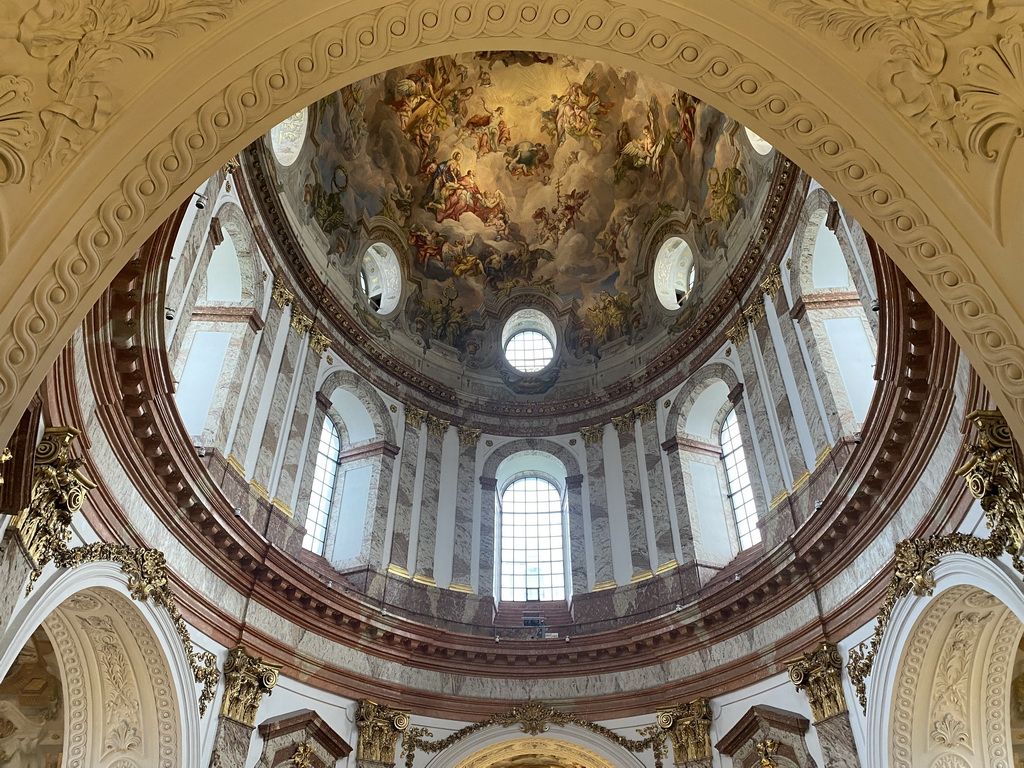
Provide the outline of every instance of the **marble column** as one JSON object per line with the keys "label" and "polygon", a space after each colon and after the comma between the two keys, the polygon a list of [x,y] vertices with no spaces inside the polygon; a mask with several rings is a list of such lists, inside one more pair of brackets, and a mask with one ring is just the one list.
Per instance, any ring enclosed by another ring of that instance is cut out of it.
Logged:
{"label": "marble column", "polygon": [[631,564],[631,575],[633,582],[652,576],[650,550],[648,546],[643,496],[641,486],[639,465],[637,451],[634,414],[631,410],[628,414],[611,419],[617,435],[622,467],[622,478],[626,499],[626,507],[625,511],[628,526]]}
{"label": "marble column", "polygon": [[842,684],[843,656],[835,644],[823,640],[815,651],[804,653],[802,657],[786,662],[787,670],[794,685],[806,694],[812,713],[812,720],[821,746],[825,768],[857,768],[860,764]]}
{"label": "marble column", "polygon": [[311,433],[310,424],[314,409],[315,388],[323,347],[318,350],[312,343],[306,351],[298,382],[298,389],[293,406],[286,415],[288,420],[287,433],[283,453],[275,470],[275,474],[268,489],[274,506],[291,515],[295,504],[296,484],[297,474],[303,451],[310,440],[319,441],[319,434]]}
{"label": "marble column", "polygon": [[480,476],[479,481],[481,488],[480,521],[479,595],[486,596],[500,594],[500,590],[496,590],[494,583],[496,546],[495,537],[496,515],[496,492],[497,482],[496,478]]}
{"label": "marble column", "polygon": [[[819,348],[820,344],[803,299],[799,298],[791,309],[790,314],[803,345],[807,350],[805,359],[811,370],[817,387],[817,391],[823,405],[829,427],[835,439],[847,433],[842,420],[842,411],[833,393],[829,375],[824,366],[827,358]],[[819,331],[824,335],[825,329],[819,326]],[[840,376],[836,370],[835,377]]]}
{"label": "marble column", "polygon": [[399,470],[398,485],[394,521],[392,529],[391,554],[388,569],[392,573],[409,578],[409,563],[411,531],[421,430],[427,416],[425,411],[416,407],[407,405],[404,410],[406,420]]}
{"label": "marble column", "polygon": [[280,666],[264,663],[260,658],[251,656],[243,646],[237,646],[229,650],[224,665],[224,693],[214,741],[210,768],[244,768],[259,706],[264,695],[269,695],[278,681]]}
{"label": "marble column", "polygon": [[610,535],[608,501],[606,485],[603,441],[604,425],[594,425],[581,428],[580,433],[585,446],[587,473],[590,522],[594,564],[594,589],[608,588],[615,586],[612,548]]}
{"label": "marble column", "polygon": [[450,425],[450,421],[428,415],[426,453],[422,468],[422,490],[416,549],[416,557],[413,579],[421,583],[434,585],[436,539],[441,478],[441,460],[444,438]]}
{"label": "marble column", "polygon": [[462,591],[471,591],[472,575],[472,552],[474,535],[473,514],[474,508],[475,486],[471,479],[475,477],[477,448],[482,430],[459,426],[458,431],[459,445],[454,537],[452,576],[450,588]]}
{"label": "marble column", "polygon": [[576,595],[583,594],[589,591],[587,562],[584,530],[586,525],[583,506],[582,493],[583,475],[578,475],[566,476],[566,506],[568,518],[568,535],[571,583],[572,594]]}
{"label": "marble column", "polygon": [[259,339],[255,363],[245,391],[240,398],[240,411],[235,432],[226,451],[228,463],[247,479],[251,474],[247,472],[251,445],[259,414],[270,382],[276,379],[277,354],[283,349],[288,333],[288,326],[285,322],[286,309],[294,299],[294,295],[279,282],[273,286],[273,300],[268,308],[266,322]]}
{"label": "marble column", "polygon": [[657,423],[657,401],[651,401],[634,409],[634,413],[641,426],[640,430],[649,498],[655,538],[652,560],[657,570],[664,566],[671,567],[675,562],[676,552],[668,502],[665,473],[663,468],[661,443]]}
{"label": "marble column", "polygon": [[668,453],[669,477],[669,482],[676,512],[681,554],[680,567],[696,562],[696,557],[693,529],[694,525],[686,490],[688,473],[683,465],[684,457],[680,451],[679,440],[677,436],[672,436],[661,444],[661,449]]}
{"label": "marble column", "polygon": [[381,444],[380,454],[375,463],[370,488],[371,493],[367,513],[367,543],[366,552],[367,562],[375,566],[383,561],[386,532],[390,506],[390,496],[394,471],[395,459],[399,453],[399,447],[385,442]]}

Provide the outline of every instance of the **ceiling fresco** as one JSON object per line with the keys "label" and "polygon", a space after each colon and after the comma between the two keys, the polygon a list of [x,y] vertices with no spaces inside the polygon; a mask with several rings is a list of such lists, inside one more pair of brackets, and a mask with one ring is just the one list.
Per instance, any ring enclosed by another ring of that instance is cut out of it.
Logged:
{"label": "ceiling fresco", "polygon": [[[708,105],[668,85],[607,64],[547,53],[494,51],[433,58],[364,79],[310,106],[310,144],[295,167],[277,170],[293,217],[314,231],[330,282],[352,291],[351,305],[365,326],[377,336],[409,340],[422,350],[436,349],[468,370],[500,366],[500,345],[494,341],[505,318],[517,307],[536,305],[552,314],[562,334],[559,367],[596,364],[611,351],[671,336],[699,307],[702,295],[719,286],[729,270],[724,253],[735,242],[741,247],[757,221],[772,163],[752,150],[741,126]],[[368,235],[386,221],[410,286],[396,316],[383,317],[360,305],[356,277]],[[696,295],[675,315],[658,304],[650,278],[658,246],[668,234],[687,237],[697,257]]]}

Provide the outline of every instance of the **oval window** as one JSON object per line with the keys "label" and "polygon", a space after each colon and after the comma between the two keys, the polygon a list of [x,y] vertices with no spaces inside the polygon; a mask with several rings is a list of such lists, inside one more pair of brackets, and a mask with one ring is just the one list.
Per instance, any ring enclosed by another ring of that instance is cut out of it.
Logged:
{"label": "oval window", "polygon": [[695,281],[694,257],[691,247],[681,237],[668,237],[662,245],[656,258],[654,272],[655,291],[661,304],[667,309],[673,310],[678,309],[682,301],[692,291]]}
{"label": "oval window", "polygon": [[304,108],[271,129],[270,136],[272,149],[277,162],[282,166],[286,167],[292,165],[297,159],[305,139],[307,123],[307,109]]}
{"label": "oval window", "polygon": [[396,254],[390,246],[380,241],[369,246],[363,256],[360,274],[361,287],[369,302],[376,312],[383,315],[391,313],[398,305],[401,294],[401,271]]}
{"label": "oval window", "polygon": [[506,359],[513,368],[524,373],[530,373],[542,370],[550,363],[554,356],[556,335],[554,325],[545,314],[535,309],[523,309],[514,313],[505,324],[502,334],[502,342]]}

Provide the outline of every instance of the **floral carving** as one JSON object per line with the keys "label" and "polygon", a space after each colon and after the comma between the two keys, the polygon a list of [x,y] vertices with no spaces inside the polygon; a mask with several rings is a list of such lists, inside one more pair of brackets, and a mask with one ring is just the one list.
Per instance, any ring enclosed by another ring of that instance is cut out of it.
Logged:
{"label": "floral carving", "polygon": [[35,145],[38,140],[38,133],[32,125],[33,119],[31,112],[19,108],[29,104],[28,96],[32,91],[32,84],[27,78],[3,74],[0,78],[0,185],[20,182],[24,177],[25,171],[24,152]]}
{"label": "floral carving", "polygon": [[[984,623],[992,617],[992,613],[960,612],[955,615],[952,631],[938,661],[933,691],[932,717],[936,718],[933,739],[950,746],[958,742],[969,744],[969,736],[963,723],[968,719],[968,707],[969,695],[967,689],[970,673],[970,666],[975,643]],[[962,727],[962,735],[952,725],[957,723]]]}
{"label": "floral carving", "polygon": [[969,743],[969,738],[965,724],[947,712],[941,720],[935,721],[931,735],[935,742],[944,747],[955,747]]}
{"label": "floral carving", "polygon": [[102,128],[115,107],[113,95],[106,83],[107,73],[113,65],[135,57],[154,58],[156,40],[161,36],[177,36],[189,25],[205,28],[212,21],[225,18],[233,0],[160,0],[153,2],[114,0],[58,0],[54,2],[40,2],[21,19],[17,38],[32,57],[47,61],[47,83],[55,96],[42,110],[40,116],[44,129],[44,138],[40,153],[32,167],[33,187],[53,169],[65,166],[95,132]]}
{"label": "floral carving", "polygon": [[[888,102],[920,131],[930,143],[964,157],[965,145],[960,132],[965,132],[969,151],[994,161],[1007,142],[1020,135],[1024,122],[1024,63],[1021,46],[1024,30],[1019,24],[996,36],[993,44],[965,49],[958,58],[950,53],[955,37],[970,28],[980,14],[985,13],[996,23],[1011,18],[1007,10],[993,10],[988,3],[959,4],[941,0],[919,0],[912,3],[881,0],[779,0],[776,5],[790,15],[798,25],[813,27],[860,48],[871,43],[888,47],[888,57],[877,74],[879,88]],[[1004,146],[996,146],[996,137],[1002,137]]]}

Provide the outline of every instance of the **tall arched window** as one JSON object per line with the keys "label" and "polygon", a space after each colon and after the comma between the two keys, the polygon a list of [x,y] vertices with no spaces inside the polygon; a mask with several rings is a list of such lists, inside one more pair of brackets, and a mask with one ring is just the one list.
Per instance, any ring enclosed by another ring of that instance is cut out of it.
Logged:
{"label": "tall arched window", "polygon": [[752,488],[735,409],[729,412],[723,423],[720,435],[720,441],[729,490],[729,495],[732,505],[741,549],[745,549],[761,541],[760,531],[757,526],[758,518]]}
{"label": "tall arched window", "polygon": [[557,487],[547,479],[533,475],[519,478],[508,484],[501,495],[500,507],[501,527],[501,601],[537,601],[564,600],[566,595],[564,558],[562,497]]}
{"label": "tall arched window", "polygon": [[301,546],[319,555],[324,554],[327,527],[336,481],[340,451],[340,439],[338,431],[330,418],[325,418],[320,438],[310,497],[310,501],[305,523],[306,532]]}

